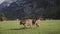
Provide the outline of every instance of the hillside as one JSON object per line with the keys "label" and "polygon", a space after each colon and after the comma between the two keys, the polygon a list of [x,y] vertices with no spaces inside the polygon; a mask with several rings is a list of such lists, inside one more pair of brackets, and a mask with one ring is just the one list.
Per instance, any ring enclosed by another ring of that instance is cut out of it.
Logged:
{"label": "hillside", "polygon": [[26,17],[31,18],[35,18],[37,15],[37,17],[42,16],[46,18],[52,18],[57,19],[58,18],[59,20],[60,16],[60,1],[59,3],[60,0],[15,0],[14,2],[10,2],[6,1],[0,4],[0,12],[2,12],[6,15],[8,19],[14,19],[19,18],[20,19]]}

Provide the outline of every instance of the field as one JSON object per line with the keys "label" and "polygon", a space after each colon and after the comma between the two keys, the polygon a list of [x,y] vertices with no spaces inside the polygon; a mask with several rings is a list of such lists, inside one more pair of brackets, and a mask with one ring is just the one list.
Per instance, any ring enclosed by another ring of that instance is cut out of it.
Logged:
{"label": "field", "polygon": [[0,34],[60,34],[60,20],[45,20],[40,23],[40,27],[36,28],[33,26],[29,29],[22,29],[23,25],[19,25],[19,21],[15,21],[17,20],[13,21],[5,21],[1,22],[0,20]]}

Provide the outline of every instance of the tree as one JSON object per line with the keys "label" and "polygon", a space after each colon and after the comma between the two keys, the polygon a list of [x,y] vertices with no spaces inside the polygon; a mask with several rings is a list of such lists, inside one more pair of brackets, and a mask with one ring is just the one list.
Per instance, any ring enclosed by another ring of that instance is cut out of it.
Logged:
{"label": "tree", "polygon": [[0,11],[0,18],[4,17],[5,16],[3,12],[2,14]]}

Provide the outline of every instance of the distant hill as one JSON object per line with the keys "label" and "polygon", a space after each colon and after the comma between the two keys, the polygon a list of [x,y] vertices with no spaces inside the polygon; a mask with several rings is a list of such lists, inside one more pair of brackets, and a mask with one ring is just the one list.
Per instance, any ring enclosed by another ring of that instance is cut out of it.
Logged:
{"label": "distant hill", "polygon": [[60,16],[60,0],[14,0],[16,1],[9,3],[11,2],[6,1],[8,2],[2,2],[4,3],[0,4],[0,12],[2,12],[6,15],[8,19],[15,19],[19,18],[20,19],[25,17],[30,18],[35,18],[41,16],[45,17],[46,18],[54,18],[54,19],[58,18],[59,20]]}

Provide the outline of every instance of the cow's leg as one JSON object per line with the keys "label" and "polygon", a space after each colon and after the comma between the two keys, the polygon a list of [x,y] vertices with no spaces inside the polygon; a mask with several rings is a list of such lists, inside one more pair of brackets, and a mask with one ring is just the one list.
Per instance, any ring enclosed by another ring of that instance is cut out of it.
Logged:
{"label": "cow's leg", "polygon": [[39,23],[35,23],[35,27],[39,27],[41,25]]}
{"label": "cow's leg", "polygon": [[36,20],[34,26],[36,27]]}
{"label": "cow's leg", "polygon": [[39,27],[39,23],[36,23],[36,27]]}
{"label": "cow's leg", "polygon": [[29,27],[30,29],[32,25],[32,24],[30,22]]}
{"label": "cow's leg", "polygon": [[24,28],[26,29],[27,28],[27,24],[24,24]]}

